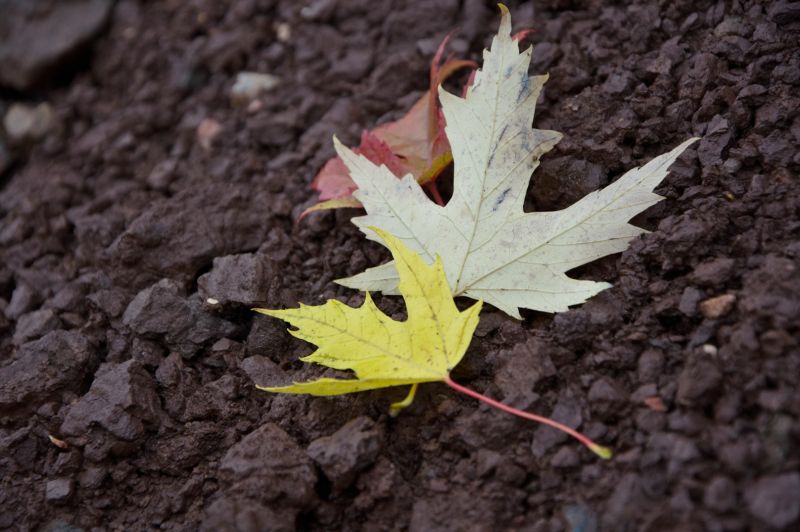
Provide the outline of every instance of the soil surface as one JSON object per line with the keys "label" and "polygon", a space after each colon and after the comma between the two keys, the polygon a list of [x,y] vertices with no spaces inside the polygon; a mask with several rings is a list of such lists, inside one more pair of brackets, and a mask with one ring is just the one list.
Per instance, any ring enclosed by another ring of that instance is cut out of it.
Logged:
{"label": "soil surface", "polygon": [[[555,316],[528,312],[520,323],[488,307],[455,380],[508,403],[561,420],[617,451],[606,463],[554,430],[510,417],[438,384],[423,385],[413,406],[394,419],[386,412],[407,390],[392,389],[332,398],[270,395],[253,387],[309,378],[321,372],[296,361],[312,347],[290,336],[282,322],[252,313],[250,306],[288,307],[335,298],[356,305],[363,296],[331,282],[387,260],[386,250],[365,240],[349,221],[357,210],[313,214],[297,224],[298,215],[316,200],[308,184],[332,151],[331,135],[355,145],[361,130],[402,115],[427,86],[427,65],[444,34],[460,27],[451,49],[477,61],[500,21],[495,6],[482,0],[289,2],[272,0],[121,2],[85,23],[87,35],[54,32],[52,28],[83,21],[44,2],[41,12],[17,13],[32,30],[61,35],[67,48],[38,59],[11,47],[33,41],[6,39],[0,60],[38,61],[0,92],[0,111],[8,118],[0,148],[0,528],[14,530],[357,530],[694,531],[797,530],[800,517],[800,161],[800,3],[729,0],[508,2],[516,28],[535,27],[532,73],[550,73],[535,124],[566,135],[532,178],[529,209],[559,209],[693,135],[703,136],[679,161],[658,191],[668,198],[636,220],[653,232],[636,239],[628,250],[572,273],[615,285],[585,305]],[[269,72],[281,82],[249,104],[229,96],[240,71]],[[391,315],[404,311],[398,298],[383,297],[377,303]],[[33,127],[11,109],[36,110]],[[101,0],[84,8],[105,10]]]}

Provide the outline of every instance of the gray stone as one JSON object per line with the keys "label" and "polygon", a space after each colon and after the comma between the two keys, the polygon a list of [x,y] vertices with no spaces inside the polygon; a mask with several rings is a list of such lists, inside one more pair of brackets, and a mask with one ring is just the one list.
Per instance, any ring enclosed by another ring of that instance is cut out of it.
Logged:
{"label": "gray stone", "polygon": [[188,399],[186,403],[185,418],[191,420],[230,418],[234,416],[240,403],[235,400],[239,397],[239,381],[231,375],[224,375],[218,379],[204,385],[195,391]]}
{"label": "gray stone", "polygon": [[0,84],[22,91],[30,89],[57,72],[63,71],[73,60],[77,59],[104,27],[110,14],[113,4],[112,0],[72,0],[68,2],[51,0],[5,0],[2,5],[3,15],[0,19]]}
{"label": "gray stone", "polygon": [[636,514],[635,509],[645,501],[647,500],[643,486],[643,482],[638,473],[627,473],[614,483],[614,489],[606,504],[605,511],[602,513],[600,530],[617,530],[621,523],[627,523],[631,522]]}
{"label": "gray stone", "polygon": [[377,456],[382,446],[382,433],[372,420],[364,415],[349,422],[332,435],[320,438],[312,442],[308,448],[308,454],[321,468],[327,477],[332,483],[335,491],[342,491],[352,484],[358,473],[372,464]]}
{"label": "gray stone", "polygon": [[185,297],[181,293],[180,285],[168,279],[163,279],[157,283],[139,292],[130,303],[123,314],[123,323],[128,326],[135,332],[142,335],[161,335],[188,328],[191,320]]}
{"label": "gray stone", "polygon": [[534,390],[538,381],[556,375],[556,369],[547,351],[547,344],[539,340],[530,340],[526,343],[515,345],[507,361],[495,374],[494,382],[501,391],[505,402],[519,408],[528,408],[538,397]]}
{"label": "gray stone", "polygon": [[198,296],[194,295],[187,300],[192,323],[190,329],[175,336],[167,335],[166,339],[176,349],[185,354],[194,354],[200,348],[214,342],[219,339],[235,335],[238,329],[237,325],[206,311]]}
{"label": "gray stone", "polygon": [[0,246],[7,247],[22,242],[30,229],[26,223],[26,220],[21,216],[16,217],[9,217],[10,219],[0,230]]}
{"label": "gray stone", "polygon": [[9,140],[13,144],[21,145],[41,140],[58,126],[58,121],[54,111],[48,103],[42,103],[34,107],[18,103],[11,106],[3,118],[3,127]]}
{"label": "gray stone", "polygon": [[746,86],[739,91],[736,98],[743,101],[750,102],[762,100],[766,99],[765,95],[768,93],[768,89],[762,85],[756,84],[752,84]]}
{"label": "gray stone", "polygon": [[200,532],[259,532],[263,531],[278,532],[295,532],[298,509],[281,505],[266,506],[254,499],[244,499],[233,495],[221,497],[217,499],[207,507],[203,520],[199,528]]}
{"label": "gray stone", "polygon": [[736,484],[730,479],[723,476],[715,476],[708,484],[705,489],[703,499],[704,505],[718,512],[723,513],[733,508],[736,503]]}
{"label": "gray stone", "polygon": [[228,183],[215,183],[203,186],[191,187],[169,198],[157,201],[128,225],[126,230],[112,243],[106,254],[113,265],[112,273],[117,285],[139,290],[165,277],[188,282],[214,258],[256,248],[263,243],[270,225],[261,209],[269,200],[268,192]]}
{"label": "gray stone", "polygon": [[600,402],[605,402],[615,404],[621,404],[626,401],[626,396],[621,390],[618,384],[608,378],[601,377],[592,384],[588,393],[588,398],[591,403]]}
{"label": "gray stone", "polygon": [[83,436],[94,426],[100,426],[122,440],[133,441],[145,434],[145,425],[157,423],[161,411],[159,398],[155,390],[155,382],[148,372],[134,359],[121,364],[111,364],[99,371],[89,391],[77,402],[67,407],[61,432],[69,436]]}
{"label": "gray stone", "polygon": [[146,180],[147,184],[151,187],[157,190],[165,190],[174,179],[177,166],[177,159],[167,159],[157,164],[151,171]]}
{"label": "gray stone", "polygon": [[755,517],[768,525],[777,529],[784,529],[797,521],[800,514],[800,473],[795,472],[763,477],[759,479],[745,490],[745,498],[749,512]]}
{"label": "gray stone", "polygon": [[677,464],[682,464],[696,459],[700,457],[700,453],[694,441],[687,437],[679,434],[666,432],[661,432],[652,435],[649,440],[648,445],[649,450],[666,459]]}
{"label": "gray stone", "polygon": [[86,286],[78,282],[71,282],[62,288],[51,298],[47,301],[46,306],[57,310],[68,312],[79,312],[82,308],[85,297],[86,291]]}
{"label": "gray stone", "polygon": [[284,323],[278,320],[265,316],[257,316],[254,320],[246,340],[246,350],[247,354],[277,356],[276,360],[281,361],[286,359],[291,352],[289,345],[290,340],[286,332],[286,327]]}
{"label": "gray stone", "polygon": [[610,74],[602,85],[601,90],[609,94],[618,95],[626,93],[635,82],[635,80],[631,74],[627,71],[615,71]]}
{"label": "gray stone", "polygon": [[43,309],[22,315],[18,320],[12,340],[15,345],[20,345],[31,340],[39,338],[50,332],[59,328],[61,321],[52,309]]}
{"label": "gray stone", "polygon": [[245,106],[257,98],[262,94],[271,90],[278,86],[281,79],[273,75],[254,72],[239,72],[235,82],[231,89],[230,94],[231,101],[235,105]]}
{"label": "gray stone", "polygon": [[48,400],[58,399],[59,392],[79,386],[94,359],[93,349],[85,337],[77,331],[68,331],[58,330],[49,333],[39,340],[26,343],[19,348],[13,362],[0,368],[0,411],[6,408],[17,407],[35,408]]}
{"label": "gray stone", "polygon": [[277,364],[265,357],[260,355],[255,355],[246,358],[239,363],[239,368],[246,373],[255,384],[265,386],[273,386],[283,381],[284,373]]}
{"label": "gray stone", "polygon": [[110,289],[101,289],[86,296],[87,300],[106,314],[110,318],[116,318],[123,314],[130,297],[122,290],[118,288],[112,288]]}
{"label": "gray stone", "polygon": [[477,474],[481,478],[486,477],[495,471],[499,465],[503,463],[503,457],[500,453],[487,449],[479,449],[475,455],[475,465]]}
{"label": "gray stone", "polygon": [[640,386],[630,394],[630,402],[636,405],[644,403],[647,399],[656,397],[658,395],[658,391],[657,387],[655,383],[648,383]]}
{"label": "gray stone", "polygon": [[230,255],[214,259],[211,271],[201,276],[198,280],[198,291],[202,299],[211,298],[222,304],[238,303],[247,306],[263,305],[269,303],[269,290],[278,272],[272,260],[263,255],[248,253],[249,254]]}
{"label": "gray stone", "polygon": [[54,503],[61,503],[66,501],[72,496],[74,489],[74,484],[72,480],[67,478],[59,478],[47,482],[45,488],[45,498],[47,502]]}
{"label": "gray stone", "polygon": [[6,316],[10,319],[15,320],[27,312],[31,311],[41,303],[42,299],[40,294],[26,283],[18,283],[12,294],[11,300],[5,310]]}
{"label": "gray stone", "polygon": [[640,382],[646,383],[655,381],[660,375],[665,363],[665,358],[663,352],[654,348],[647,348],[640,356],[637,365],[637,371]]}
{"label": "gray stone", "polygon": [[685,315],[691,317],[697,315],[698,304],[703,297],[703,293],[695,287],[689,286],[684,289],[678,307],[681,312]]}
{"label": "gray stone", "polygon": [[220,461],[220,471],[224,480],[232,484],[237,491],[257,493],[259,500],[266,501],[284,498],[294,504],[302,505],[307,504],[314,498],[314,487],[316,476],[311,460],[288,434],[276,425],[270,423],[259,427],[229,449]]}
{"label": "gray stone", "polygon": [[187,356],[191,356],[206,344],[214,340],[229,336],[237,330],[235,325],[212,314],[205,311],[197,297],[185,298],[179,284],[169,279],[163,279],[157,283],[139,292],[127,307],[123,315],[123,323],[143,337],[163,337],[169,346]]}
{"label": "gray stone", "polygon": [[731,142],[733,137],[733,130],[730,126],[728,120],[719,115],[715,115],[710,122],[706,133],[701,140],[697,149],[698,157],[703,167],[704,173],[709,167],[718,166],[723,163],[723,154]]}
{"label": "gray stone", "polygon": [[765,137],[755,136],[755,140],[758,151],[763,157],[765,161],[773,166],[779,167],[788,165],[797,153],[796,145],[791,137],[787,137],[784,131],[772,131]]}
{"label": "gray stone", "polygon": [[336,0],[314,0],[308,5],[300,10],[300,15],[303,19],[311,21],[326,21],[334,12],[337,4]]}
{"label": "gray stone", "polygon": [[694,100],[700,100],[708,87],[717,79],[722,66],[721,60],[711,53],[703,52],[694,55],[691,60],[690,68],[684,72],[680,80],[679,99],[688,98]]}
{"label": "gray stone", "polygon": [[771,19],[780,25],[788,25],[800,21],[800,2],[792,2],[785,0],[776,2],[769,8],[768,13]]}
{"label": "gray stone", "polygon": [[677,403],[688,406],[700,406],[711,403],[714,399],[722,381],[722,374],[715,363],[707,358],[695,358],[688,363],[679,376],[677,392]]}
{"label": "gray stone", "polygon": [[84,470],[79,473],[78,478],[78,482],[82,488],[86,488],[90,489],[99,487],[107,476],[108,472],[106,468],[102,466],[92,465],[87,465]]}
{"label": "gray stone", "polygon": [[718,257],[702,263],[697,266],[691,274],[691,278],[700,285],[713,287],[717,287],[723,284],[729,280],[734,272],[735,264],[735,260],[727,257]]}
{"label": "gray stone", "polygon": [[559,449],[552,458],[550,462],[550,465],[555,468],[571,468],[580,465],[580,458],[574,446],[564,446]]}
{"label": "gray stone", "polygon": [[593,510],[585,504],[580,503],[569,504],[565,506],[561,512],[564,516],[569,525],[568,529],[573,531],[594,532],[598,532],[597,517]]}

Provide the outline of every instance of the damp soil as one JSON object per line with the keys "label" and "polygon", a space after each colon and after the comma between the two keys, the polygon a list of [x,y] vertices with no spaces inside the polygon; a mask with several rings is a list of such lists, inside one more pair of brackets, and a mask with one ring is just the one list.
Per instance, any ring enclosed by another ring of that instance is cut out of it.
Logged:
{"label": "damp soil", "polygon": [[[329,0],[306,3],[273,0],[140,2],[121,0],[79,71],[36,93],[3,92],[0,109],[18,100],[50,102],[61,125],[40,142],[17,150],[0,186],[0,528],[15,530],[523,530],[527,531],[796,530],[800,516],[800,205],[800,52],[800,9],[796,3],[692,0],[615,2],[557,0],[509,4],[516,27],[535,27],[532,73],[550,73],[535,119],[537,127],[565,133],[533,177],[526,206],[540,210],[559,209],[695,134],[703,138],[683,155],[658,190],[666,199],[635,220],[649,231],[623,252],[571,273],[578,277],[609,281],[613,287],[576,309],[554,316],[528,312],[520,322],[488,307],[455,380],[507,403],[559,419],[616,451],[614,459],[604,462],[558,432],[490,410],[440,384],[423,385],[413,406],[392,419],[387,406],[406,392],[392,389],[332,398],[269,395],[254,388],[320,374],[296,360],[312,348],[287,334],[283,323],[249,312],[250,305],[286,307],[336,298],[354,305],[363,297],[331,282],[387,260],[386,250],[365,240],[350,222],[355,210],[314,214],[298,222],[299,214],[316,200],[308,184],[332,152],[332,133],[354,145],[362,129],[400,116],[426,88],[428,61],[446,32],[460,28],[451,45],[458,55],[478,60],[499,22],[492,2],[448,0],[388,2]],[[234,105],[228,95],[238,71],[276,74],[281,84],[250,106]],[[404,311],[395,297],[376,301],[390,315]]]}

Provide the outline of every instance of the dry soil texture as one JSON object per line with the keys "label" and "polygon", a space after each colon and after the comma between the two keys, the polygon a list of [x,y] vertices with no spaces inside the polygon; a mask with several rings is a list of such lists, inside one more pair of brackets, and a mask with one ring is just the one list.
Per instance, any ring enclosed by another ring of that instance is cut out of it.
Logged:
{"label": "dry soil texture", "polygon": [[[478,0],[388,1],[179,0],[152,2],[120,1],[82,30],[95,36],[62,34],[74,53],[34,58],[32,40],[5,40],[0,59],[38,60],[0,94],[0,112],[18,102],[51,105],[42,130],[6,132],[0,151],[0,528],[17,530],[405,530],[646,531],[797,530],[800,517],[800,188],[798,181],[800,130],[800,5],[796,2],[678,0],[509,2],[516,27],[535,27],[533,73],[551,73],[535,124],[566,134],[533,177],[528,208],[558,209],[693,135],[703,136],[679,161],[658,191],[668,198],[636,221],[651,230],[624,252],[573,273],[615,285],[585,306],[554,316],[530,313],[519,323],[489,307],[455,379],[508,403],[560,419],[615,449],[615,458],[605,463],[559,433],[485,408],[439,384],[423,385],[414,405],[394,420],[386,407],[406,392],[398,388],[331,399],[269,395],[253,388],[320,374],[296,361],[312,347],[290,336],[281,322],[248,311],[253,304],[285,307],[337,298],[355,305],[363,297],[331,282],[386,260],[386,250],[365,240],[348,220],[356,211],[316,214],[297,224],[298,214],[315,201],[308,184],[332,151],[331,134],[353,145],[363,128],[400,116],[427,86],[427,64],[445,32],[461,28],[451,46],[459,56],[478,59],[500,20],[492,3]],[[238,71],[273,73],[282,82],[250,107],[232,105],[229,94]],[[16,13],[45,39],[59,27],[89,19],[50,12],[45,0],[39,13]],[[377,301],[389,314],[402,315],[401,302],[384,296]],[[65,17],[51,26],[30,21],[47,16]],[[98,0],[81,2],[86,9],[104,9]]]}

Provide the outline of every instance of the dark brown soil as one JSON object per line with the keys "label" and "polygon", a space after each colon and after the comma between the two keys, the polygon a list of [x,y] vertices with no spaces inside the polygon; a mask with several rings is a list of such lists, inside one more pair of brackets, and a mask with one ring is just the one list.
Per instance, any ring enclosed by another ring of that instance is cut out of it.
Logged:
{"label": "dark brown soil", "polygon": [[[682,157],[659,190],[668,198],[637,221],[652,230],[623,253],[576,272],[615,286],[583,306],[554,317],[530,313],[522,323],[488,308],[456,378],[465,384],[522,408],[552,416],[615,448],[615,459],[605,463],[559,433],[485,408],[439,384],[424,385],[412,407],[393,420],[386,408],[406,392],[398,388],[331,399],[272,395],[255,390],[253,381],[272,384],[317,374],[295,360],[311,348],[287,334],[283,323],[249,312],[251,304],[285,307],[336,297],[353,304],[362,297],[331,282],[386,260],[385,250],[364,240],[349,221],[354,211],[313,215],[296,225],[298,214],[315,201],[308,182],[332,153],[331,134],[353,144],[361,131],[404,112],[427,85],[427,62],[446,31],[461,28],[452,48],[477,60],[499,22],[496,7],[482,0],[277,2],[272,0],[139,2],[121,0],[112,12],[109,28],[74,72],[35,92],[0,92],[0,111],[17,101],[51,102],[61,125],[36,144],[10,147],[15,162],[4,173],[0,201],[0,527],[16,530],[445,530],[608,531],[796,530],[800,521],[800,155],[800,8],[797,3],[693,0],[616,2],[556,0],[509,4],[516,27],[535,26],[533,73],[551,73],[535,125],[566,134],[533,178],[528,204],[539,210],[560,208],[694,134],[704,138]],[[283,80],[257,110],[233,106],[228,95],[237,71],[270,72]],[[204,119],[215,119],[223,129],[206,150],[196,136]],[[390,314],[402,310],[397,298],[378,299]],[[278,23],[290,29],[289,41],[278,40]]]}

